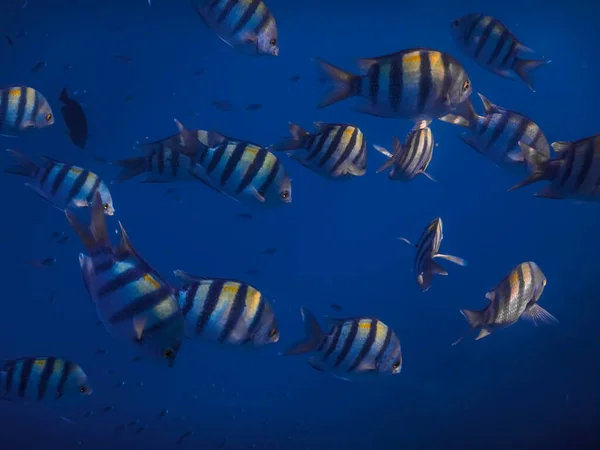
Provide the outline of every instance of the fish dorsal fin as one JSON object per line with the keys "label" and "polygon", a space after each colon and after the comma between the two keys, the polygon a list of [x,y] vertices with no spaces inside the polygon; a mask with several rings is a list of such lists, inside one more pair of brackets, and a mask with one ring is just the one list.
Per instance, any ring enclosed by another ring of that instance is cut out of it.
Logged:
{"label": "fish dorsal fin", "polygon": [[504,108],[498,106],[494,104],[482,94],[478,93],[483,105],[485,114],[487,115],[491,114],[500,113],[504,111]]}
{"label": "fish dorsal fin", "polygon": [[430,125],[432,121],[430,120],[420,120],[422,121],[417,121],[411,131],[416,131],[421,130],[426,128]]}
{"label": "fish dorsal fin", "polygon": [[358,65],[361,72],[366,73],[369,71],[372,66],[378,63],[379,59],[375,57],[373,58],[363,58],[358,60]]}
{"label": "fish dorsal fin", "polygon": [[562,141],[559,141],[552,143],[551,146],[556,153],[559,154],[565,152],[571,148],[572,144],[571,142]]}
{"label": "fish dorsal fin", "polygon": [[136,253],[134,248],[129,238],[125,229],[119,220],[119,226],[121,238],[119,244],[118,251],[135,255]]}
{"label": "fish dorsal fin", "polygon": [[315,135],[321,133],[332,126],[332,124],[326,123],[319,121],[318,121],[313,122],[313,123],[316,129]]}
{"label": "fish dorsal fin", "polygon": [[209,280],[211,278],[196,276],[188,273],[182,270],[178,269],[173,271],[174,275],[181,280],[185,282],[192,283],[196,283]]}
{"label": "fish dorsal fin", "polygon": [[208,147],[209,147],[209,141],[208,137],[209,135],[209,131],[203,130],[196,130],[196,136],[198,140],[203,146]]}
{"label": "fish dorsal fin", "polygon": [[394,136],[393,138],[392,153],[392,159],[397,160],[404,150],[403,146],[401,142],[398,138],[398,137]]}
{"label": "fish dorsal fin", "polygon": [[214,147],[227,141],[226,137],[220,133],[214,130],[210,130],[207,135],[208,139],[207,138],[208,146],[210,147]]}

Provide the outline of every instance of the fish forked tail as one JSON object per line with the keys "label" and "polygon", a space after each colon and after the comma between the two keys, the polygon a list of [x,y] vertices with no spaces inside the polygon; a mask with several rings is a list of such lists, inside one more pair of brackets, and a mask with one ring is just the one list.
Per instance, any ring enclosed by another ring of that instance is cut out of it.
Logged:
{"label": "fish forked tail", "polygon": [[522,150],[524,159],[531,174],[528,178],[508,189],[508,193],[531,184],[547,179],[546,173],[547,163],[535,149],[526,144],[519,142],[519,145]]}
{"label": "fish forked tail", "polygon": [[313,352],[316,349],[324,337],[324,334],[315,317],[309,309],[302,307],[301,311],[304,322],[305,330],[305,338],[302,340],[297,342],[291,346],[285,351],[280,354],[285,356],[294,355]]}
{"label": "fish forked tail", "polygon": [[65,212],[67,219],[84,245],[89,252],[100,247],[110,247],[110,241],[107,230],[106,225],[104,208],[100,194],[96,191],[91,206],[91,221],[89,227],[84,226],[76,217],[72,211],[68,210]]}
{"label": "fish forked tail", "polygon": [[63,88],[63,90],[61,92],[59,99],[63,104],[66,104],[70,99],[67,91],[66,88]]}
{"label": "fish forked tail", "polygon": [[398,138],[395,135],[393,138],[393,146],[392,153],[382,147],[377,145],[372,146],[379,152],[385,155],[389,158],[379,169],[377,169],[376,173],[379,173],[393,166],[393,165],[399,158],[403,150],[402,144]]}
{"label": "fish forked tail", "polygon": [[532,71],[537,68],[544,65],[549,64],[552,60],[530,60],[516,59],[514,66],[514,70],[517,75],[527,84],[531,91],[535,92],[532,76]]}
{"label": "fish forked tail", "polygon": [[111,181],[112,184],[116,183],[120,183],[135,177],[144,173],[147,171],[146,168],[147,156],[139,156],[141,157],[136,157],[119,160],[110,162],[110,164],[118,167],[121,169],[114,180]]}
{"label": "fish forked tail", "polygon": [[338,68],[320,59],[314,58],[313,60],[317,63],[333,83],[333,90],[321,101],[317,107],[319,109],[326,107],[343,100],[357,95],[360,89],[361,76],[353,74]]}
{"label": "fish forked tail", "polygon": [[[483,311],[477,311],[473,310],[461,309],[460,312],[465,318],[469,324],[470,327],[468,332],[452,343],[452,346],[456,345],[462,341],[465,337],[474,331],[482,327],[483,323]],[[480,339],[488,335],[490,333],[486,330],[482,329],[479,335],[476,339]]]}
{"label": "fish forked tail", "polygon": [[289,125],[289,132],[291,137],[284,140],[276,144],[269,146],[268,151],[287,151],[300,149],[305,148],[308,139],[310,138],[311,134],[307,131],[298,125],[290,122]]}
{"label": "fish forked tail", "polygon": [[5,173],[23,176],[33,178],[38,174],[40,168],[39,168],[38,164],[33,161],[18,151],[11,149],[5,150],[12,155],[15,159],[15,164],[9,167],[4,170]]}
{"label": "fish forked tail", "polygon": [[472,103],[469,98],[458,105],[453,112],[444,116],[438,118],[438,120],[445,122],[461,126],[467,128],[472,128],[477,124],[477,120],[480,116],[476,112]]}

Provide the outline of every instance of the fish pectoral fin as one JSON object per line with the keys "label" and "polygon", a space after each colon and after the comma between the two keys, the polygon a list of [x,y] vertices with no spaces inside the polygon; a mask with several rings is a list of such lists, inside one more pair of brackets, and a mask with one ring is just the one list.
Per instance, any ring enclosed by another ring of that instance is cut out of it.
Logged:
{"label": "fish pectoral fin", "polygon": [[546,187],[540,191],[534,194],[535,197],[551,199],[563,199],[566,197],[561,194],[555,191],[552,187],[553,186],[548,186]]}
{"label": "fish pectoral fin", "polygon": [[376,173],[379,173],[383,171],[388,169],[393,166],[394,162],[395,162],[393,157],[390,156],[390,158],[376,170]]}
{"label": "fish pectoral fin", "polygon": [[83,208],[88,207],[90,206],[88,202],[86,200],[82,199],[73,199],[71,203],[77,207],[79,208]]}
{"label": "fish pectoral fin", "polygon": [[203,281],[207,279],[206,277],[202,277],[190,274],[180,269],[178,269],[173,271],[174,275],[181,280],[185,282],[191,283],[195,283]]}
{"label": "fish pectoral fin", "polygon": [[481,339],[491,334],[491,332],[486,328],[482,328],[478,336],[474,339],[477,340]]}
{"label": "fish pectoral fin", "polygon": [[397,237],[397,239],[402,241],[412,246],[417,247],[417,245],[412,243],[411,242],[411,241],[404,237]]}
{"label": "fish pectoral fin", "polygon": [[[429,266],[428,271],[431,273],[441,275],[443,276],[447,276],[448,274],[447,270],[432,259],[429,264]],[[434,258],[437,256],[439,255],[435,255]]]}
{"label": "fish pectoral fin", "polygon": [[366,173],[366,169],[362,169],[353,164],[349,163],[345,168],[345,173],[350,174],[356,176],[361,176],[365,174]]}
{"label": "fish pectoral fin", "polygon": [[440,258],[451,262],[458,265],[463,266],[463,267],[468,265],[467,261],[465,259],[458,257],[450,255],[442,254],[438,254],[434,255],[434,258]]}
{"label": "fish pectoral fin", "polygon": [[257,200],[262,203],[265,203],[265,197],[261,195],[255,187],[251,185],[250,185],[243,190]]}
{"label": "fish pectoral fin", "polygon": [[217,33],[217,37],[221,40],[228,45],[233,48],[234,47],[233,44],[232,44],[227,40],[223,37],[218,34]]}
{"label": "fish pectoral fin", "polygon": [[490,70],[492,71],[492,72],[504,78],[514,78],[514,77],[510,71],[505,69],[501,69],[495,68]]}
{"label": "fish pectoral fin", "polygon": [[15,138],[18,136],[14,135],[4,134],[0,134],[0,136],[8,138]]}
{"label": "fish pectoral fin", "polygon": [[511,151],[506,154],[507,159],[514,162],[523,163],[525,162],[525,158],[523,153],[521,149],[520,148]]}
{"label": "fish pectoral fin", "polygon": [[541,323],[550,325],[551,324],[559,324],[558,320],[551,314],[539,305],[535,304],[534,305],[526,309],[523,313],[521,317],[525,319],[530,320],[537,326]]}
{"label": "fish pectoral fin", "polygon": [[481,154],[483,154],[483,152],[478,148],[477,143],[477,142],[474,136],[470,136],[462,134],[458,136],[463,140],[464,144],[465,143],[475,150],[476,151]]}
{"label": "fish pectoral fin", "polygon": [[388,158],[392,158],[393,155],[388,150],[381,146],[373,144],[373,148],[382,154],[388,157]]}
{"label": "fish pectoral fin", "polygon": [[351,379],[340,375],[334,374],[332,374],[332,376],[341,380],[349,382],[353,381]]}
{"label": "fish pectoral fin", "polygon": [[141,316],[136,316],[133,320],[135,335],[137,342],[141,342],[147,321],[147,316],[139,317]]}
{"label": "fish pectoral fin", "polygon": [[258,37],[255,33],[249,32],[244,32],[240,34],[240,36],[242,41],[249,44],[257,43],[258,41]]}
{"label": "fish pectoral fin", "polygon": [[308,362],[309,365],[314,369],[320,372],[324,372],[324,369],[315,361],[311,359],[309,359]]}

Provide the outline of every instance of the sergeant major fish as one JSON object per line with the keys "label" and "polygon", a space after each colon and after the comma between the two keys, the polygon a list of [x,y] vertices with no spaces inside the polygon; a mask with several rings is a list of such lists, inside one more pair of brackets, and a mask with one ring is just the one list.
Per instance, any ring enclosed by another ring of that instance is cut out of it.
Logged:
{"label": "sergeant major fish", "polygon": [[133,343],[139,347],[143,353],[149,356],[162,359],[172,367],[180,349],[184,331],[184,318],[172,289],[134,249],[122,225],[120,225],[121,239],[119,246],[114,249],[111,245],[106,227],[100,196],[96,194],[93,201],[91,211],[91,223],[89,229],[81,225],[70,210],[66,214],[68,219],[89,252],[89,257],[81,253],[79,258],[85,286],[90,296],[94,300],[99,317],[110,334],[124,341]]}
{"label": "sergeant major fish", "polygon": [[[427,291],[431,286],[434,274],[444,275],[448,275],[447,271],[434,260],[438,258],[447,260],[461,266],[467,266],[467,261],[459,257],[438,253],[443,239],[443,224],[441,218],[436,218],[428,225],[422,234],[417,244],[414,245],[417,249],[417,253],[414,262],[414,270],[417,276],[417,281],[423,292]],[[409,240],[405,238],[398,238],[409,244],[413,245]]]}
{"label": "sergeant major fish", "polygon": [[532,50],[524,46],[503,23],[493,17],[480,14],[469,14],[451,22],[451,31],[455,40],[464,53],[475,59],[478,64],[492,72],[505,78],[511,77],[515,74],[521,78],[533,92],[534,90],[531,74],[532,70],[542,65],[547,64],[551,61],[543,60],[528,60],[522,59],[522,53],[531,53]]}
{"label": "sergeant major fish", "polygon": [[422,48],[414,48],[387,55],[359,60],[359,65],[363,75],[357,75],[347,72],[321,60],[317,61],[334,84],[334,88],[318,107],[322,108],[351,97],[359,96],[364,99],[357,110],[363,113],[387,118],[395,117],[416,120],[428,120],[441,117],[457,109],[470,95],[472,91],[471,81],[461,64],[450,55],[434,50]]}
{"label": "sergeant major fish", "polygon": [[193,0],[194,7],[206,25],[214,31],[221,40],[232,47],[254,55],[266,55],[279,56],[277,25],[273,16],[262,0]]}
{"label": "sergeant major fish", "polygon": [[293,345],[282,354],[291,355],[313,353],[309,358],[308,362],[315,370],[329,372],[339,378],[348,379],[367,374],[379,375],[400,373],[402,366],[402,356],[400,342],[393,330],[376,318],[362,317],[339,319],[329,319],[331,327],[327,334],[323,332],[313,314],[306,307],[301,309],[306,335],[305,339]]}
{"label": "sergeant major fish", "polygon": [[279,332],[272,305],[257,289],[245,283],[233,280],[204,278],[191,275],[181,270],[174,270],[175,275],[185,282],[178,295],[179,303],[185,318],[185,335],[189,338],[198,338],[212,342],[231,344],[250,344],[257,346],[279,342]]}
{"label": "sergeant major fish", "polygon": [[61,92],[59,99],[62,102],[61,113],[69,132],[69,135],[73,144],[83,150],[87,141],[88,135],[88,128],[87,119],[84,111],[80,104],[69,96],[65,87]]}
{"label": "sergeant major fish", "polygon": [[[536,263],[529,261],[517,265],[496,287],[486,294],[489,304],[482,310],[477,311],[464,309],[460,311],[467,320],[473,330],[481,330],[476,340],[486,337],[495,330],[509,326],[515,323],[521,318],[532,320],[536,325],[541,322],[549,324],[557,322],[555,318],[538,304],[539,299],[547,283],[546,277]],[[460,338],[452,344],[458,343],[464,338]]]}
{"label": "sergeant major fish", "polygon": [[51,108],[45,97],[33,88],[22,86],[0,88],[0,135],[7,137],[14,137],[22,131],[35,128],[39,129],[48,127],[54,124],[54,116]]}
{"label": "sergeant major fish", "polygon": [[315,122],[316,131],[313,135],[296,124],[290,123],[289,130],[292,137],[268,148],[272,150],[286,150],[289,156],[304,166],[327,179],[337,179],[346,180],[356,176],[363,176],[366,172],[366,141],[362,132],[359,128],[351,125]]}
{"label": "sergeant major fish", "polygon": [[433,181],[437,181],[429,175],[426,170],[433,156],[434,140],[433,135],[429,126],[430,121],[419,121],[408,134],[405,145],[402,145],[397,137],[393,137],[393,153],[389,153],[386,149],[378,145],[374,145],[375,149],[389,158],[377,171],[378,173],[391,168],[388,178],[394,180],[410,181],[419,175],[423,175]]}
{"label": "sergeant major fish", "polygon": [[24,184],[30,189],[57,208],[64,211],[70,206],[81,207],[88,207],[96,193],[100,195],[104,212],[108,215],[114,215],[115,210],[110,192],[105,183],[94,173],[80,167],[58,161],[48,157],[42,157],[42,164],[39,165],[17,151],[8,149],[7,151],[18,160],[15,165],[5,169],[5,173],[19,175],[31,178],[31,182]]}

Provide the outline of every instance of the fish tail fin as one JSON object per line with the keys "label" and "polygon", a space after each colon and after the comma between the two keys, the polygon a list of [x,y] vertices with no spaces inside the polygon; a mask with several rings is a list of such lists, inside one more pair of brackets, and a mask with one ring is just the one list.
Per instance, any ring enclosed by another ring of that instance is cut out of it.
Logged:
{"label": "fish tail fin", "polygon": [[322,60],[314,58],[315,63],[316,61],[333,83],[333,90],[327,94],[327,95],[317,107],[318,109],[326,107],[343,100],[357,95],[360,87],[361,76],[353,74],[338,68]]}
{"label": "fish tail fin", "polygon": [[60,95],[59,100],[63,103],[67,103],[69,100],[70,99],[67,91],[66,88],[63,88]]}
{"label": "fish tail fin", "polygon": [[477,122],[479,116],[476,112],[472,103],[470,99],[467,99],[456,107],[456,109],[450,114],[440,117],[439,120],[449,123],[461,126],[467,128],[472,128]]}
{"label": "fish tail fin", "polygon": [[310,138],[311,134],[300,126],[296,124],[289,122],[289,132],[291,137],[284,140],[270,147],[271,150],[277,151],[282,150],[287,151],[300,149],[305,148],[308,139]]}
{"label": "fish tail fin", "polygon": [[39,165],[18,151],[11,149],[5,150],[10,153],[15,159],[15,164],[9,167],[4,170],[5,173],[23,176],[32,178],[36,176],[39,171]]}
{"label": "fish tail fin", "polygon": [[92,250],[102,246],[110,246],[110,242],[106,226],[104,209],[100,195],[97,191],[93,199],[91,207],[91,222],[88,228],[80,222],[72,211],[68,210],[65,212],[67,219],[84,245],[88,250]]}
{"label": "fish tail fin", "polygon": [[137,176],[147,171],[146,168],[146,163],[147,159],[144,155],[139,157],[136,157],[119,160],[111,162],[110,164],[118,167],[121,169],[117,176],[113,181],[113,183],[119,183],[128,180]]}
{"label": "fish tail fin", "polygon": [[514,67],[515,73],[524,81],[531,90],[531,91],[535,92],[532,76],[531,72],[535,69],[539,67],[547,64],[551,62],[550,60],[530,60],[516,59]]}
{"label": "fish tail fin", "polygon": [[460,312],[465,318],[471,327],[472,328],[480,328],[483,324],[484,320],[483,319],[483,312],[475,310],[461,309]]}
{"label": "fish tail fin", "polygon": [[526,144],[519,142],[519,144],[522,150],[524,159],[531,174],[530,176],[521,182],[511,187],[507,192],[510,192],[542,180],[546,179],[547,165],[540,154],[533,148]]}
{"label": "fish tail fin", "polygon": [[307,353],[309,353],[315,350],[324,337],[324,334],[315,317],[309,309],[302,307],[301,312],[303,317],[305,329],[305,338],[302,340],[295,343],[284,352],[282,354],[286,356]]}

